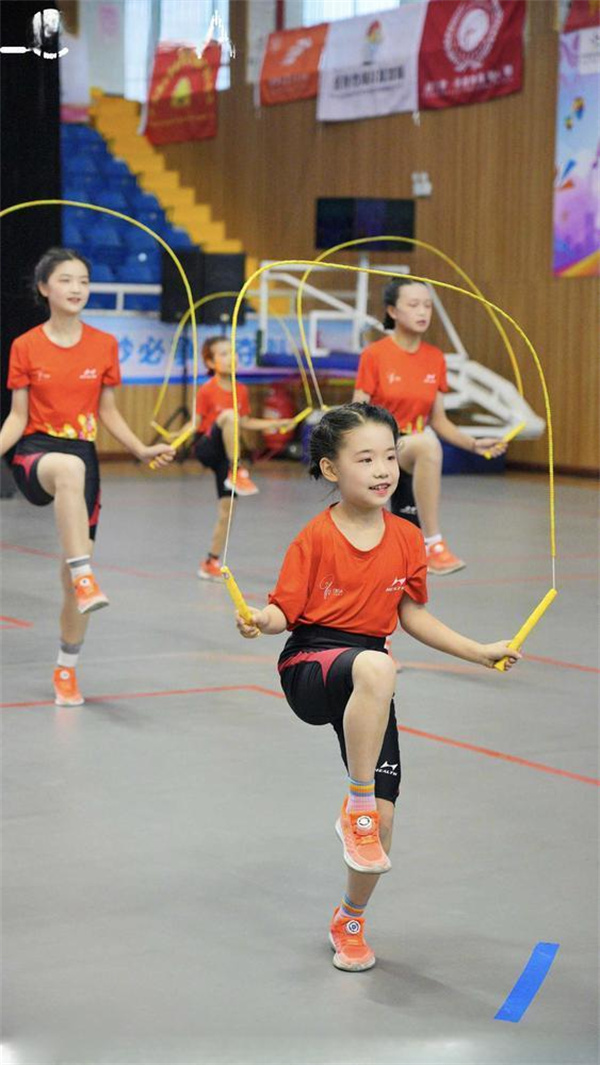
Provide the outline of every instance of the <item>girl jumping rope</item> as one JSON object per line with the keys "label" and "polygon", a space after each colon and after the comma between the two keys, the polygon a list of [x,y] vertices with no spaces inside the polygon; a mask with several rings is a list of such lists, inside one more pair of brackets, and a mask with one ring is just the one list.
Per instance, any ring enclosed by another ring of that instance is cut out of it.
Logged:
{"label": "girl jumping rope", "polygon": [[309,474],[337,485],[341,499],[309,522],[289,547],[274,591],[264,609],[250,611],[251,623],[236,615],[238,630],[246,638],[292,630],[278,663],[283,692],[294,713],[311,725],[333,725],[348,773],[348,790],[336,827],[348,868],[346,891],[333,915],[329,933],[335,967],[349,971],[367,970],[375,964],[375,955],[364,939],[364,910],[381,874],[389,870],[394,808],[400,785],[400,755],[393,697],[396,671],[383,646],[399,620],[405,632],[430,647],[489,668],[508,655],[507,669],[522,656],[505,641],[483,644],[454,632],[425,609],[427,561],[422,535],[415,526],[384,509],[398,484],[397,425],[393,416],[380,407],[358,401],[328,412],[311,434]]}
{"label": "girl jumping rope", "polygon": [[79,321],[89,296],[90,265],[80,254],[65,248],[52,248],[39,260],[34,273],[34,294],[44,302],[50,313],[47,321],[16,338],[11,347],[8,387],[13,390],[11,410],[0,432],[0,456],[17,444],[12,466],[16,484],[29,502],[40,507],[53,502],[62,555],[63,604],[60,616],[60,647],[53,680],[56,705],[77,706],[83,703],[75,672],[90,613],[109,604],[97,583],[90,564],[100,511],[100,476],[95,444],[98,421],[141,462],[163,465],[171,461],[175,451],[166,444],[146,447],[128,426],[116,407],[114,389],[120,382],[117,339]]}

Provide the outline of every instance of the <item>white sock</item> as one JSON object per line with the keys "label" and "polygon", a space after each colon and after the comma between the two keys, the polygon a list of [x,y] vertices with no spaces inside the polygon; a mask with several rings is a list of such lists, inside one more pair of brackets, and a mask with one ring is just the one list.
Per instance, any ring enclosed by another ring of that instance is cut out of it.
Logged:
{"label": "white sock", "polygon": [[74,581],[83,576],[90,575],[92,572],[90,562],[90,555],[86,555],[65,560],[69,567],[72,580]]}
{"label": "white sock", "polygon": [[438,533],[433,536],[429,537],[424,537],[424,540],[426,547],[430,547],[434,546],[442,541],[442,534]]}
{"label": "white sock", "polygon": [[71,644],[61,640],[59,652],[57,658],[57,666],[65,668],[74,668],[77,666],[79,654],[82,644]]}

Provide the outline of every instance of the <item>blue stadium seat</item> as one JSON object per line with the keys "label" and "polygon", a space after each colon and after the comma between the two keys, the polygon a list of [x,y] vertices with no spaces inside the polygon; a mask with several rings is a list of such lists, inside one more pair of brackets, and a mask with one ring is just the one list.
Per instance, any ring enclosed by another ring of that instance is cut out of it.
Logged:
{"label": "blue stadium seat", "polygon": [[185,249],[197,247],[196,246],[186,231],[178,227],[172,227],[170,233],[164,237],[173,249]]}
{"label": "blue stadium seat", "polygon": [[[100,310],[107,309],[114,309],[116,302],[116,296],[108,293],[91,293],[88,301],[87,308],[92,309]],[[104,262],[92,262],[91,277],[92,282],[107,283],[111,283],[115,281],[115,276],[112,269]]]}
{"label": "blue stadium seat", "polygon": [[107,189],[105,185],[102,191],[98,193],[96,200],[96,204],[107,207],[113,210],[120,211],[127,213],[130,211],[130,204],[128,198],[120,191]]}
{"label": "blue stadium seat", "polygon": [[80,250],[84,242],[83,237],[79,227],[75,221],[68,218],[65,220],[63,215],[62,236],[62,242],[65,247],[74,247]]}
{"label": "blue stadium seat", "polygon": [[144,252],[126,256],[118,272],[119,280],[125,282],[159,284],[161,280],[161,261],[159,256],[148,255]]}
{"label": "blue stadium seat", "polygon": [[162,208],[157,198],[153,195],[142,190],[138,189],[136,194],[131,199],[132,206],[136,211],[160,211]]}
{"label": "blue stadium seat", "polygon": [[94,157],[86,153],[85,149],[76,151],[72,153],[63,153],[62,165],[64,174],[74,175],[83,174],[90,174],[96,176],[99,174],[100,170]]}

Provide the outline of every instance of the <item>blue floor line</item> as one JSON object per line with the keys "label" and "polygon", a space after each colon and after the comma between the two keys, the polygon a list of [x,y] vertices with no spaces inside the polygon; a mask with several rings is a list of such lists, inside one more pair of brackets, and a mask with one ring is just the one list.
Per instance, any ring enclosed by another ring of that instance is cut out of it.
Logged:
{"label": "blue floor line", "polygon": [[538,992],[548,973],[559,948],[559,944],[539,942],[535,947],[523,971],[503,1004],[496,1014],[494,1019],[508,1022],[517,1023],[523,1016]]}

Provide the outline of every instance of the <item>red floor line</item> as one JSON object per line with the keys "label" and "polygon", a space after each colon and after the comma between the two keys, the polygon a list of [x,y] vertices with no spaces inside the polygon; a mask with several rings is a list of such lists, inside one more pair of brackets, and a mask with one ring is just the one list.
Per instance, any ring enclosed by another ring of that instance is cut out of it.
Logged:
{"label": "red floor line", "polygon": [[[399,726],[399,731],[454,747],[467,750],[543,772],[594,785],[600,787],[600,779],[574,773],[476,745],[405,726]],[[283,692],[257,685],[245,685],[215,686],[185,689],[175,689],[151,692],[132,692],[104,695],[89,698],[86,702],[91,705],[108,701],[167,697],[171,696],[232,691],[250,691],[271,696],[280,699],[284,699]],[[34,702],[0,703],[1,709],[22,708],[32,708],[40,706],[55,706],[47,699]]]}
{"label": "red floor line", "polygon": [[596,786],[600,786],[600,779],[594,778],[553,767],[483,747],[441,736],[406,726],[398,726],[400,731],[454,747],[464,749],[490,757],[516,764],[542,772],[564,777]]}
{"label": "red floor line", "polygon": [[6,616],[0,616],[0,628],[11,628],[9,627],[28,628],[33,627],[33,623],[12,617]]}
{"label": "red floor line", "polygon": [[590,672],[596,674],[600,674],[600,668],[559,660],[549,657],[526,654],[522,657],[526,660],[553,665],[562,668],[572,669],[585,672]]}

